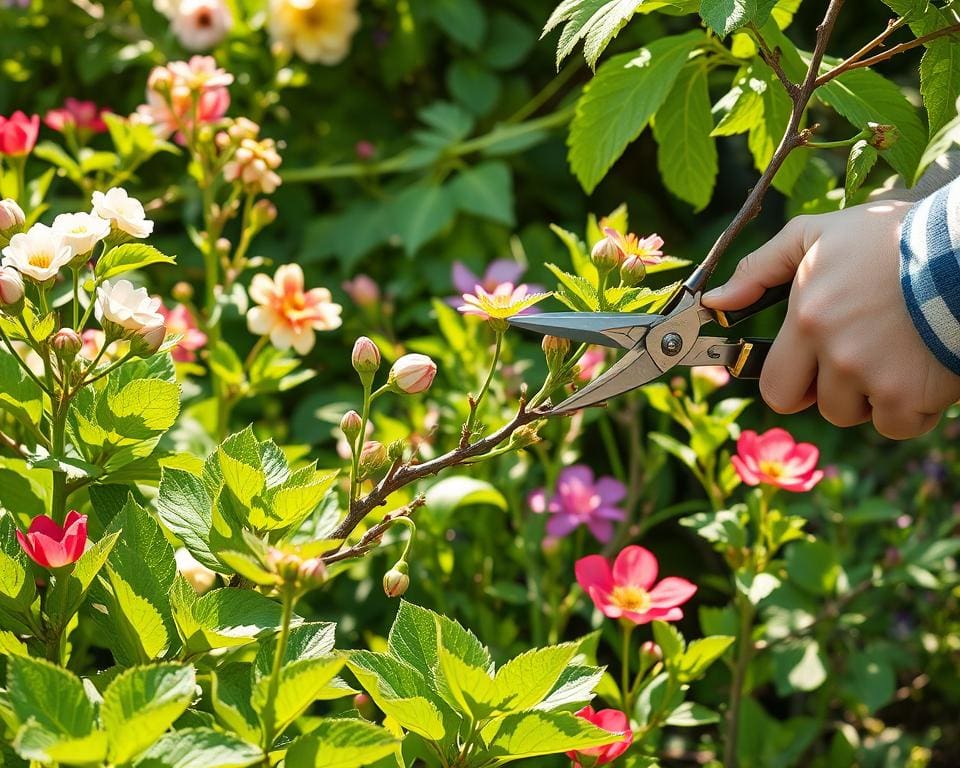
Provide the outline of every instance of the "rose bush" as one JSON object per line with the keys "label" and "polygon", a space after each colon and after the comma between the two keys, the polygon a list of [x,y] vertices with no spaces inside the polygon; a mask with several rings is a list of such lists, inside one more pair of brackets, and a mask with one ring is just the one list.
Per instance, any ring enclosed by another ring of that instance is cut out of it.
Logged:
{"label": "rose bush", "polygon": [[[0,3],[0,255],[0,756],[4,765],[217,766],[460,766],[521,765],[950,766],[960,744],[956,718],[958,653],[954,422],[913,445],[891,445],[864,431],[846,435],[803,416],[785,422],[750,404],[756,389],[710,367],[653,383],[602,408],[558,418],[549,408],[614,362],[609,351],[546,336],[541,346],[508,328],[507,317],[543,310],[656,312],[721,231],[740,253],[788,215],[836,209],[863,200],[890,166],[908,185],[955,136],[955,16],[946,4],[874,2],[869,11],[794,0],[758,3],[569,0],[553,3],[141,0],[104,4]],[[560,30],[558,48],[535,40],[543,27]],[[744,230],[771,185],[760,222]],[[757,189],[739,215],[741,188]],[[581,42],[588,67],[570,57]]]}

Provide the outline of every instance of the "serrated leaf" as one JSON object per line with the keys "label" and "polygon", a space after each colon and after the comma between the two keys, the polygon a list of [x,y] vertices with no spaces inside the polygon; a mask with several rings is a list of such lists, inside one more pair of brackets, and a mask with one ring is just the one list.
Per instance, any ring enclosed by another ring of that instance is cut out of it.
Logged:
{"label": "serrated leaf", "polygon": [[543,36],[560,24],[565,24],[557,47],[556,63],[558,68],[562,62],[573,50],[580,40],[584,40],[584,57],[590,67],[594,68],[597,60],[604,50],[642,5],[638,0],[567,0],[559,5],[548,20],[543,32]]}
{"label": "serrated leaf", "polygon": [[470,665],[455,655],[440,647],[438,657],[439,666],[448,690],[461,711],[469,714],[473,720],[483,720],[499,712],[497,705],[497,692],[493,679],[486,669]]}
{"label": "serrated leaf", "polygon": [[758,120],[762,120],[764,107],[763,94],[768,86],[767,80],[753,76],[752,69],[748,69],[744,76],[738,80],[736,85],[714,107],[714,112],[722,112],[723,116],[712,131],[712,136],[728,136],[748,132]]}
{"label": "serrated leaf", "polygon": [[279,735],[317,699],[319,695],[344,665],[345,659],[338,655],[301,660],[282,666],[279,688],[274,699],[269,697],[271,678],[267,677],[254,684],[251,703],[255,711],[259,713],[263,722],[270,718],[273,724],[273,733]]}
{"label": "serrated leaf", "polygon": [[43,409],[42,392],[40,388],[26,373],[18,362],[7,350],[5,346],[0,345],[0,381],[4,382],[0,390],[0,410],[4,410],[11,414],[29,428],[35,428],[39,425]]}
{"label": "serrated leaf", "polygon": [[67,622],[79,609],[93,581],[105,563],[121,533],[115,532],[104,536],[82,554],[70,572],[58,575],[53,586],[47,594],[45,608],[47,614],[56,625],[62,628],[66,626]]}
{"label": "serrated leaf", "polygon": [[700,7],[700,14],[706,24],[712,28],[719,36],[724,37],[733,31],[751,23],[761,27],[766,21],[778,0],[702,0]]}
{"label": "serrated leaf", "polygon": [[592,699],[596,688],[604,674],[604,670],[600,668],[572,665],[564,669],[550,693],[534,709],[548,711],[558,709],[577,709]]}
{"label": "serrated leaf", "polygon": [[82,765],[100,764],[105,759],[107,751],[106,733],[94,731],[82,737],[69,737],[57,735],[38,725],[33,720],[24,724],[17,733],[14,745],[18,754],[25,759],[47,764]]}
{"label": "serrated leaf", "polygon": [[68,671],[47,661],[23,656],[12,656],[7,659],[7,691],[10,707],[21,724],[31,721],[42,730],[56,737],[81,739],[89,735],[94,729],[94,708],[84,690],[80,679]]}
{"label": "serrated leaf", "polygon": [[607,745],[623,739],[623,734],[606,731],[571,713],[561,712],[529,712],[512,714],[496,721],[482,732],[488,744],[488,752],[497,759],[498,765],[522,758],[529,758]]}
{"label": "serrated leaf", "polygon": [[702,677],[708,668],[727,651],[735,641],[735,637],[727,636],[712,636],[691,641],[683,652],[668,665],[673,669],[681,682],[692,682]]}
{"label": "serrated leaf", "polygon": [[596,75],[586,87],[578,101],[568,140],[570,165],[585,191],[592,192],[628,145],[637,138],[663,103],[691,51],[704,39],[702,32],[692,31],[685,34],[663,38],[639,50],[613,57],[599,67]]}
{"label": "serrated leaf", "polygon": [[532,649],[515,657],[498,669],[494,681],[496,708],[503,712],[511,712],[534,708],[542,701],[553,688],[568,665],[579,650],[578,643],[569,643],[538,649]]}
{"label": "serrated leaf", "polygon": [[934,162],[960,141],[960,117],[956,117],[944,125],[931,139],[923,153],[917,171],[917,177],[923,174],[926,169]]}
{"label": "serrated leaf", "polygon": [[288,748],[284,762],[285,768],[361,768],[393,753],[401,742],[385,729],[359,719],[339,718],[323,720],[317,728],[293,741]]}
{"label": "serrated leaf", "polygon": [[662,652],[664,659],[671,664],[675,663],[675,660],[680,658],[684,651],[685,647],[685,642],[683,637],[677,629],[671,624],[661,621],[654,621],[652,626],[654,637]]}
{"label": "serrated leaf", "polygon": [[98,260],[95,269],[95,275],[98,281],[103,281],[132,270],[141,269],[152,264],[160,263],[175,264],[175,258],[164,254],[152,246],[142,243],[126,243],[110,249]]}
{"label": "serrated leaf", "polygon": [[846,207],[853,198],[854,194],[862,185],[878,159],[878,151],[865,140],[860,140],[854,144],[848,157],[845,181],[845,190],[844,199],[841,207]]}
{"label": "serrated leaf", "polygon": [[210,591],[196,598],[190,609],[190,616],[195,624],[196,629],[185,637],[186,648],[191,652],[196,653],[218,648],[228,648],[246,644],[261,636],[277,631],[281,624],[282,613],[280,605],[270,598],[248,589],[228,587]]}
{"label": "serrated leaf", "polygon": [[221,666],[211,673],[211,700],[214,711],[219,721],[246,740],[259,743],[260,737],[260,726],[258,717],[251,704],[253,683],[249,665],[234,663]]}
{"label": "serrated leaf", "polygon": [[223,573],[225,569],[210,549],[209,538],[212,521],[212,501],[203,480],[199,477],[185,470],[164,467],[162,471],[156,506],[158,516],[169,531],[175,535],[198,561],[208,568]]}
{"label": "serrated leaf", "polygon": [[178,730],[164,734],[133,764],[134,768],[244,768],[263,761],[264,757],[262,750],[257,746],[241,739],[234,735],[209,728],[198,727]]}
{"label": "serrated leaf", "polygon": [[544,264],[557,278],[565,290],[556,292],[557,298],[567,297],[572,304],[573,309],[579,311],[598,311],[599,301],[595,288],[584,278],[570,273],[551,263]]}
{"label": "serrated leaf", "polygon": [[110,760],[115,763],[123,763],[140,754],[158,739],[188,707],[195,695],[195,673],[193,667],[169,663],[129,669],[114,679],[106,689],[100,711],[100,717],[108,736]]}
{"label": "serrated leaf", "polygon": [[684,67],[654,120],[653,132],[658,144],[658,167],[665,186],[677,196],[693,205],[696,211],[702,210],[710,202],[718,171],[718,158],[715,140],[711,137],[712,123],[711,106],[708,88],[708,72],[704,63],[698,61]]}

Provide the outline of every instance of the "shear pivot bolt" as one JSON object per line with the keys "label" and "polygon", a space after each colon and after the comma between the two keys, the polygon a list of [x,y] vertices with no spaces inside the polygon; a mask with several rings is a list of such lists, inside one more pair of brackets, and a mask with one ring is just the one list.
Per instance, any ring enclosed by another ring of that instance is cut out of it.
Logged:
{"label": "shear pivot bolt", "polygon": [[665,335],[661,342],[661,348],[664,354],[671,356],[677,355],[681,350],[683,346],[683,342],[681,336],[676,333],[672,332]]}

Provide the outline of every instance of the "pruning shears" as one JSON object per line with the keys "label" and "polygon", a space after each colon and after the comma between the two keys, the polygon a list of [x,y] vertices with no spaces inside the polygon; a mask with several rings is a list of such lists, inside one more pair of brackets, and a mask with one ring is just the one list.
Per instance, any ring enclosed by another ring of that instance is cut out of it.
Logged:
{"label": "pruning shears", "polygon": [[742,338],[738,340],[702,335],[703,327],[711,323],[728,328],[786,300],[792,287],[790,283],[768,289],[761,298],[748,307],[734,311],[716,311],[701,304],[702,290],[712,271],[712,260],[709,256],[673,294],[660,314],[597,312],[564,312],[512,316],[508,321],[516,327],[580,342],[625,349],[626,353],[609,369],[554,408],[554,412],[564,413],[592,406],[647,384],[677,366],[725,366],[733,376],[743,379],[758,379],[771,344],[771,339]]}

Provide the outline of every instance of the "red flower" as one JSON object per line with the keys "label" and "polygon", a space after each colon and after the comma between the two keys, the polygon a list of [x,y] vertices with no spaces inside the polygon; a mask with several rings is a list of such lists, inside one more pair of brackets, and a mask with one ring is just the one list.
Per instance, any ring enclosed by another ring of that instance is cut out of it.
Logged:
{"label": "red flower", "polygon": [[102,116],[107,110],[100,109],[94,101],[84,101],[69,97],[65,99],[63,108],[49,110],[42,121],[51,129],[63,133],[68,125],[74,126],[81,134],[86,133],[92,134],[105,132],[108,128]]}
{"label": "red flower", "polygon": [[[633,734],[626,714],[621,711],[613,709],[607,709],[596,711],[590,706],[586,706],[575,714],[580,717],[607,731],[624,734],[621,740],[608,745],[575,751],[567,752],[567,756],[573,761],[573,768],[584,768],[584,764],[588,766],[599,766],[612,762],[629,748],[633,739]],[[581,761],[584,757],[589,758],[585,761]]]}
{"label": "red flower", "polygon": [[737,454],[731,459],[740,477],[746,485],[755,486],[762,484],[770,485],[794,492],[810,491],[823,477],[823,471],[816,468],[819,457],[818,447],[810,443],[796,443],[793,437],[783,429],[774,428],[761,435],[749,430],[742,432],[737,444]]}
{"label": "red flower", "polygon": [[21,111],[17,110],[8,118],[0,116],[0,155],[17,156],[22,156],[30,153],[35,145],[38,137],[40,120],[39,115],[33,115],[29,117]]}
{"label": "red flower", "polygon": [[76,562],[83,553],[87,539],[87,516],[79,514],[75,509],[68,513],[63,528],[46,515],[37,516],[32,520],[27,534],[17,531],[18,541],[28,556],[38,564],[46,568],[58,568]]}
{"label": "red flower", "polygon": [[676,621],[682,618],[683,612],[679,606],[688,601],[697,590],[697,586],[684,579],[676,577],[665,578],[655,585],[659,566],[656,558],[649,550],[632,544],[624,548],[617,557],[612,567],[606,559],[599,555],[586,556],[577,561],[575,567],[577,581],[589,595],[598,609],[610,618],[622,618],[635,624],[644,624],[655,620]]}

